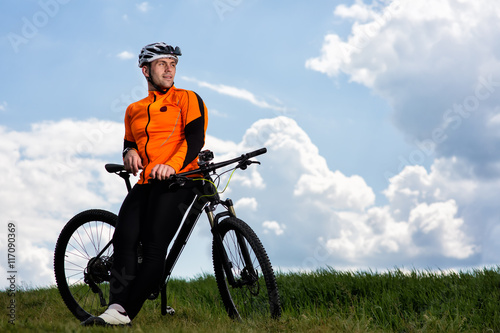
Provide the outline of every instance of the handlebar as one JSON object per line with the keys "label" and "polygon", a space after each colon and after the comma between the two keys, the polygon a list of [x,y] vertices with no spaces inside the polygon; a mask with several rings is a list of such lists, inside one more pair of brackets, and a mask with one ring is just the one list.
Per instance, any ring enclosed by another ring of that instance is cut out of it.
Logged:
{"label": "handlebar", "polygon": [[185,177],[196,174],[203,173],[209,173],[225,166],[239,162],[239,165],[237,167],[244,169],[248,165],[247,163],[250,158],[261,155],[267,152],[267,148],[260,148],[260,149],[244,154],[239,157],[217,163],[212,163],[204,165],[197,169],[177,174],[176,177]]}
{"label": "handlebar", "polygon": [[[175,175],[176,178],[181,178],[186,177],[191,175],[203,173],[204,174],[209,173],[218,169],[235,163],[239,163],[236,168],[246,169],[247,165],[259,162],[249,161],[249,159],[266,153],[267,149],[264,147],[248,153],[243,154],[239,157],[217,163],[203,164],[198,168],[194,170],[192,170]],[[125,170],[123,165],[115,164],[106,164],[105,166],[106,170],[110,173],[118,173],[116,174],[125,173],[129,174]]]}

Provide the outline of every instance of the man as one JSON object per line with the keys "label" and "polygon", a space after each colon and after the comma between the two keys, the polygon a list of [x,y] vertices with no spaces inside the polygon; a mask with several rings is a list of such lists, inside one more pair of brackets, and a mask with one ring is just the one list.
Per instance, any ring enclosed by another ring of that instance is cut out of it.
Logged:
{"label": "man", "polygon": [[[171,189],[162,182],[148,182],[152,179],[164,180],[177,173],[196,169],[198,156],[204,144],[207,121],[207,109],[202,99],[195,92],[176,88],[174,82],[180,49],[161,42],[145,46],[139,56],[139,66],[148,83],[149,96],[132,104],[127,108],[125,116],[125,132],[123,156],[125,169],[136,176],[141,171],[138,182],[129,193],[122,204],[113,238],[114,256],[110,285],[110,304],[107,310],[98,317],[92,317],[83,322],[84,325],[130,325],[132,320],[137,314],[150,294],[157,291],[161,281],[167,249],[179,226],[186,209],[195,197],[195,191],[200,188],[202,182],[194,180],[179,188]],[[138,270],[137,249],[139,241],[142,245],[142,262]]]}

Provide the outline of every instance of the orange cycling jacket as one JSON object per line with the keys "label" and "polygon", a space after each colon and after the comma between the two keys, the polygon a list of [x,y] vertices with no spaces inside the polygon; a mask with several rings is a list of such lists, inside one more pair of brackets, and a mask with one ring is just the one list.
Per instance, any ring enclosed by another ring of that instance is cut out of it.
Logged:
{"label": "orange cycling jacket", "polygon": [[144,169],[141,173],[138,184],[144,184],[148,182],[152,168],[158,164],[166,164],[171,166],[177,173],[192,170],[198,168],[198,155],[204,144],[207,125],[207,109],[202,99],[195,92],[177,88],[173,86],[164,94],[154,91],[149,91],[148,97],[132,104],[127,108],[125,116],[125,126],[124,153],[128,147],[137,150],[141,158]]}

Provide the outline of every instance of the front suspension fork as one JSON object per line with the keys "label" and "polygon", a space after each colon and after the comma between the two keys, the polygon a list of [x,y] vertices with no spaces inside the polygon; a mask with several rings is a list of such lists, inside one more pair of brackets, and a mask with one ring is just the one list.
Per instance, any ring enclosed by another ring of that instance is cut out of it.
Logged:
{"label": "front suspension fork", "polygon": [[[212,205],[206,206],[205,211],[208,217],[215,243],[218,256],[221,258],[222,265],[229,283],[233,287],[241,287],[241,285],[249,281],[236,281],[232,270],[233,266],[232,262],[231,262],[223,245],[223,241],[221,236],[217,229],[219,221],[222,217],[229,216],[236,217],[234,207],[231,198],[221,202],[227,210],[227,211],[219,213],[214,216],[213,211],[215,210]],[[238,246],[240,247],[245,263],[245,268],[253,273],[254,271],[249,252],[244,239],[240,234],[236,234]]]}

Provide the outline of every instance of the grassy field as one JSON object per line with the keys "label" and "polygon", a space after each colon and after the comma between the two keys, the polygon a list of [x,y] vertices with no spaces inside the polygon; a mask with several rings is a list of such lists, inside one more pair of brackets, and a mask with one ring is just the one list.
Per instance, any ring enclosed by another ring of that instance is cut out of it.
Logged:
{"label": "grassy field", "polygon": [[277,277],[281,295],[283,314],[280,320],[258,320],[243,322],[233,322],[226,314],[220,301],[214,277],[207,275],[189,281],[181,280],[170,280],[168,291],[169,303],[177,310],[174,316],[160,316],[159,300],[147,302],[131,328],[85,328],[72,316],[63,303],[56,288],[19,291],[15,294],[16,310],[15,325],[9,324],[8,307],[11,297],[5,292],[0,293],[0,302],[3,313],[0,320],[0,332],[42,331],[53,332],[106,332],[117,330],[129,332],[500,332],[500,267],[466,272],[446,274],[422,271],[406,273],[397,270],[389,273],[343,272],[327,269],[307,274],[301,273],[279,273]]}

